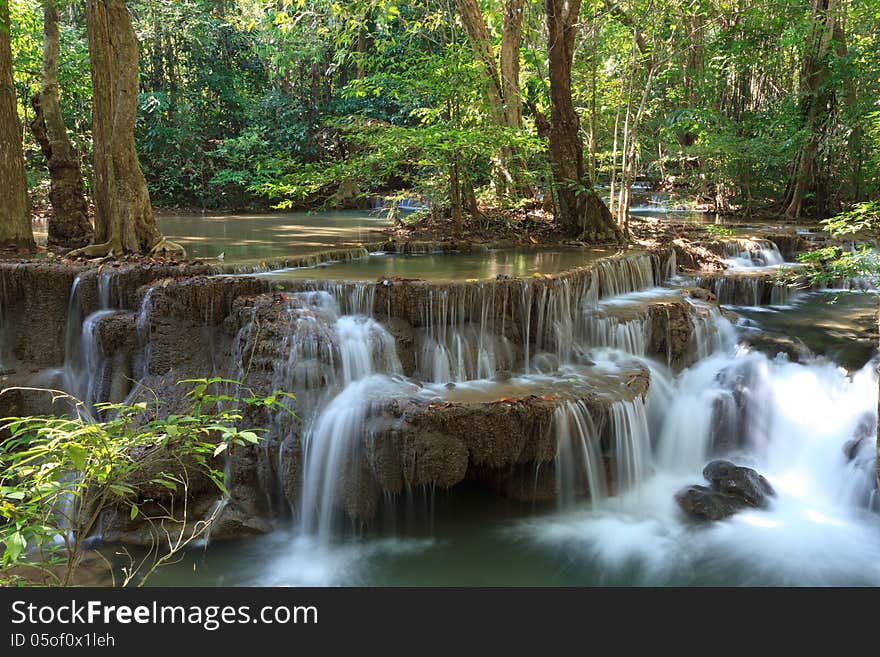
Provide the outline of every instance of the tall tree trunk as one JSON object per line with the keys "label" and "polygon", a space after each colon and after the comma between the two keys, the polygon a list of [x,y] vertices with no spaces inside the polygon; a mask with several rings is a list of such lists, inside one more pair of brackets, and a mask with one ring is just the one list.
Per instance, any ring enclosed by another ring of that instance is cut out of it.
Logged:
{"label": "tall tree trunk", "polygon": [[12,72],[11,31],[9,0],[0,0],[0,182],[0,248],[14,247],[32,249],[34,242],[22,144],[22,135],[17,110],[17,104]]}
{"label": "tall tree trunk", "polygon": [[42,84],[41,91],[32,98],[32,104],[35,114],[30,126],[46,160],[50,176],[50,199],[53,211],[48,223],[48,245],[72,249],[82,247],[90,243],[94,232],[89,220],[79,160],[69,139],[62,115],[59,99],[58,74],[59,40],[59,15],[57,0],[43,0],[44,18],[44,34]]}
{"label": "tall tree trunk", "polygon": [[804,101],[803,122],[806,133],[806,138],[796,158],[792,178],[786,200],[785,216],[792,219],[799,219],[808,213],[811,195],[813,209],[821,213],[825,206],[827,191],[821,179],[819,163],[819,149],[822,137],[823,123],[827,117],[832,98],[828,85],[830,73],[830,58],[838,13],[837,0],[813,0],[812,9],[814,22],[805,53],[801,73],[801,91]]}
{"label": "tall tree trunk", "polygon": [[[520,57],[524,0],[506,0],[504,6],[500,69],[482,12],[476,0],[455,0],[474,55],[479,64],[483,79],[483,93],[488,114],[495,125],[519,130],[522,125],[522,101],[519,87]],[[523,164],[514,148],[504,148],[496,160],[496,191],[499,196],[508,195],[525,196],[532,192],[522,179]]]}
{"label": "tall tree trunk", "polygon": [[522,104],[519,81],[520,73],[520,50],[522,42],[523,14],[525,0],[506,0],[504,7],[504,14],[502,30],[501,57],[500,69],[501,73],[502,97],[504,101],[505,118],[507,126],[518,129],[522,127]]}
{"label": "tall tree trunk", "polygon": [[545,8],[548,39],[550,86],[551,125],[549,137],[549,156],[556,184],[558,203],[558,220],[566,234],[595,242],[616,240],[622,237],[610,212],[589,182],[584,180],[583,149],[579,129],[579,119],[573,104],[571,80],[574,41],[581,0],[545,0]]}
{"label": "tall tree trunk", "polygon": [[95,257],[108,254],[137,253],[170,253],[178,255],[183,251],[180,247],[164,240],[155,221],[145,180],[137,158],[134,137],[138,89],[138,44],[124,0],[87,0],[87,13],[89,50],[92,69],[93,100],[94,196],[96,209],[95,232],[96,244],[79,250],[73,254]]}

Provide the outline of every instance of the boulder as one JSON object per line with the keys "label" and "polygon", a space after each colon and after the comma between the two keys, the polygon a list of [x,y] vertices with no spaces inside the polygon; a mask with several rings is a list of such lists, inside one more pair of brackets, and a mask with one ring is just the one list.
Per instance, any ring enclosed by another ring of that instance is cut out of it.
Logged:
{"label": "boulder", "polygon": [[691,516],[704,520],[718,521],[730,516],[747,507],[747,503],[740,497],[723,493],[702,485],[693,485],[687,487],[676,494],[675,499],[680,508]]}
{"label": "boulder", "polygon": [[719,521],[747,508],[766,508],[770,497],[775,496],[775,491],[766,479],[753,469],[737,465],[725,460],[715,460],[706,465],[702,474],[710,483],[710,487],[699,485],[689,486],[676,493],[675,500],[679,507],[690,516],[699,520]]}
{"label": "boulder", "polygon": [[769,497],[775,496],[775,491],[766,479],[753,469],[742,466],[738,466],[729,461],[723,460],[715,460],[706,465],[703,471],[703,475],[710,483],[713,489],[719,492],[738,497],[750,506],[757,508],[766,508]]}

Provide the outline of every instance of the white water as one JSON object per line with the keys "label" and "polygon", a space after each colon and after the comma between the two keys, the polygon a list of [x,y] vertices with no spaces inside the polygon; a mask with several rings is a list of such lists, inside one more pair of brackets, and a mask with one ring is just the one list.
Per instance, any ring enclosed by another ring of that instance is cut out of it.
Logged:
{"label": "white water", "polygon": [[585,489],[592,504],[597,505],[608,493],[599,443],[600,437],[586,405],[581,401],[569,401],[556,408],[553,420],[557,443],[556,468],[557,500],[561,508],[569,508],[574,505],[576,494]]}
{"label": "white water", "polygon": [[728,257],[725,262],[732,269],[746,269],[760,267],[778,267],[785,264],[785,260],[774,242],[762,239],[743,239],[727,241]]}
{"label": "white water", "polygon": [[[880,584],[880,519],[868,509],[877,505],[874,479],[877,385],[873,362],[851,378],[830,362],[795,364],[734,348],[733,329],[715,308],[693,300],[694,333],[690,348],[697,363],[675,375],[666,364],[648,361],[652,380],[647,400],[615,400],[605,421],[595,421],[583,401],[563,400],[552,414],[558,511],[493,532],[486,518],[471,532],[490,543],[503,537],[505,551],[528,546],[522,569],[503,572],[506,583],[525,575],[534,547],[554,565],[563,559],[594,575],[590,583],[689,584]],[[290,335],[272,381],[278,388],[295,389],[302,404],[304,464],[294,530],[269,537],[258,570],[247,582],[265,584],[337,584],[370,583],[365,562],[402,559],[441,549],[466,570],[464,561],[492,563],[500,552],[460,553],[438,533],[436,540],[371,539],[339,542],[348,504],[358,503],[359,473],[354,470],[371,435],[372,423],[396,397],[428,393],[442,395],[447,381],[459,381],[458,390],[493,389],[496,372],[518,366],[511,385],[548,394],[589,359],[595,372],[615,373],[646,353],[647,320],[626,309],[678,291],[657,291],[654,271],[674,274],[675,264],[660,268],[647,256],[631,263],[598,267],[597,276],[577,285],[535,286],[530,280],[522,288],[524,322],[520,345],[505,337],[502,308],[495,299],[438,297],[416,338],[418,377],[436,384],[422,388],[402,378],[393,335],[366,314],[373,311],[373,287],[326,284],[324,290],[302,294],[290,308]],[[702,526],[686,520],[673,498],[681,487],[702,482],[702,466],[718,455],[762,472],[779,493],[767,510],[742,512],[723,522]],[[79,363],[70,372],[98,371],[96,331],[104,310],[86,319],[69,352]],[[99,295],[110,304],[109,279]],[[611,456],[608,478],[603,459]],[[622,308],[623,320],[611,313]]]}
{"label": "white water", "polygon": [[390,375],[400,375],[402,368],[397,356],[393,337],[372,318],[346,315],[335,321],[337,368],[341,386],[330,391],[331,399],[306,430],[303,439],[303,478],[299,516],[301,534],[317,536],[321,543],[329,543],[333,536],[334,522],[339,516],[342,489],[357,487],[359,473],[352,471],[358,462],[357,455],[369,430],[367,424],[370,417],[381,410],[382,404],[398,386]]}
{"label": "white water", "polygon": [[[880,584],[880,516],[868,510],[874,499],[874,438],[876,434],[877,362],[872,362],[851,378],[832,363],[795,364],[744,351],[720,351],[681,374],[661,396],[665,412],[651,418],[654,474],[618,497],[608,499],[598,508],[578,510],[520,524],[517,532],[545,548],[562,549],[598,569],[610,580],[620,577],[631,583],[816,584]],[[701,469],[715,455],[725,455],[764,474],[779,493],[767,510],[742,512],[725,521],[707,525],[692,524],[674,504],[674,493],[685,485],[702,482]],[[729,401],[736,395],[739,444],[715,446],[719,430],[716,401]],[[860,435],[864,438],[850,462],[844,451],[848,442]]]}

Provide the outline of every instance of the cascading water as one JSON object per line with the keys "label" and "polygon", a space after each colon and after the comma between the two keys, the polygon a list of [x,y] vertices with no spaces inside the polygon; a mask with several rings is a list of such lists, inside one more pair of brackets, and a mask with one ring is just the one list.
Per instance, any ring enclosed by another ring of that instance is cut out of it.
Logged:
{"label": "cascading water", "polygon": [[574,505],[576,497],[586,491],[595,506],[607,495],[607,487],[602,456],[599,443],[600,437],[588,409],[582,401],[567,401],[556,409],[553,420],[557,444],[556,466],[557,498],[560,508],[569,508]]}
{"label": "cascading water", "polygon": [[314,535],[323,543],[330,542],[343,488],[355,496],[358,483],[356,452],[362,448],[370,417],[379,410],[396,383],[390,378],[402,372],[393,337],[376,321],[368,317],[343,315],[334,324],[336,344],[338,386],[328,391],[331,398],[304,433],[303,446],[304,463],[299,520],[301,534]]}
{"label": "cascading water", "polygon": [[99,332],[101,323],[119,311],[111,309],[113,276],[108,272],[101,272],[97,278],[99,309],[83,318],[82,300],[80,294],[81,279],[79,275],[72,282],[68,305],[65,346],[65,360],[61,374],[61,384],[64,390],[84,403],[86,408],[93,417],[100,416],[94,404],[108,400],[112,364],[104,355],[100,343]]}
{"label": "cascading water", "polygon": [[[392,335],[368,315],[391,316],[389,308],[372,308],[371,287],[325,286],[322,291],[289,296],[290,336],[274,372],[276,387],[296,390],[304,423],[302,450],[304,456],[295,541],[308,540],[308,551],[289,548],[282,567],[273,557],[269,570],[290,568],[309,583],[360,581],[354,575],[330,576],[323,567],[349,549],[346,563],[375,549],[376,541],[353,549],[333,541],[342,517],[354,505],[371,503],[369,473],[362,472],[363,452],[384,429],[383,420],[398,401],[425,394],[442,399],[445,391],[484,388],[493,405],[492,391],[517,389],[546,391],[552,425],[546,428],[555,441],[554,468],[558,512],[521,522],[514,531],[529,538],[523,568],[543,559],[558,569],[560,545],[591,583],[656,584],[880,584],[880,517],[869,510],[877,505],[875,454],[877,381],[874,361],[852,376],[827,360],[798,363],[737,347],[733,325],[713,304],[689,298],[681,289],[653,289],[677,269],[648,255],[602,261],[587,277],[522,281],[503,298],[476,285],[434,289],[416,331],[416,378],[436,383],[425,387],[404,378]],[[766,476],[778,493],[767,509],[748,509],[718,523],[701,525],[689,521],[675,504],[675,493],[684,486],[702,483],[702,467],[718,456],[755,468]],[[647,309],[657,302],[685,313],[690,328],[688,368],[654,352],[662,363],[645,357],[652,328]],[[608,376],[607,414],[591,416],[592,402],[566,397],[571,379]],[[626,393],[626,363],[641,362],[651,371],[647,398]],[[463,533],[480,536],[494,547],[503,533],[483,520]],[[455,557],[444,541],[428,542],[411,549]],[[754,268],[766,266],[777,251],[763,244],[764,253],[751,257]],[[745,305],[766,301],[764,290],[731,293],[747,297]],[[313,578],[294,558],[303,564],[323,563]],[[482,566],[491,570],[497,549],[478,551],[492,556]],[[500,369],[513,369],[515,383],[497,375]],[[519,320],[518,333],[508,333],[509,317]],[[403,559],[400,544],[395,542],[393,557]],[[512,554],[520,543],[508,544]]]}
{"label": "cascading water", "polygon": [[[564,516],[525,523],[521,529],[539,544],[578,543],[583,558],[604,571],[606,580],[646,584],[880,584],[880,518],[869,510],[876,504],[876,432],[877,362],[873,361],[851,377],[833,363],[821,361],[799,364],[726,345],[675,378],[654,364],[648,407],[648,425],[653,444],[653,474],[645,474],[639,489],[633,489],[589,512],[573,511]],[[677,489],[701,481],[702,466],[718,456],[755,468],[767,477],[778,493],[768,509],[742,512],[725,521],[705,526],[690,524],[672,501]]]}
{"label": "cascading water", "polygon": [[730,268],[747,268],[780,266],[786,262],[778,247],[774,242],[764,239],[739,239],[726,242],[726,247],[728,258],[726,262]]}
{"label": "cascading water", "polygon": [[629,401],[619,401],[612,404],[610,409],[611,415],[609,424],[610,438],[614,443],[614,458],[616,466],[615,486],[619,492],[637,489],[650,473],[652,461],[650,439],[646,408],[644,400],[637,398]]}

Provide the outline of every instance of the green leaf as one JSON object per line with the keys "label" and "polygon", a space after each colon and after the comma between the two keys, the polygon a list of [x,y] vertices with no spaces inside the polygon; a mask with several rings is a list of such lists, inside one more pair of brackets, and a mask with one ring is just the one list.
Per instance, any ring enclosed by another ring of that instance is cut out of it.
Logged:
{"label": "green leaf", "polygon": [[130,519],[133,520],[137,517],[139,513],[139,509],[137,505],[133,504],[131,507],[130,515]]}
{"label": "green leaf", "polygon": [[5,542],[6,548],[4,556],[4,562],[9,563],[14,563],[24,551],[27,545],[27,543],[21,532],[14,532],[6,538]]}
{"label": "green leaf", "polygon": [[68,446],[67,451],[68,456],[76,469],[80,471],[85,469],[87,450],[81,445],[73,444]]}

